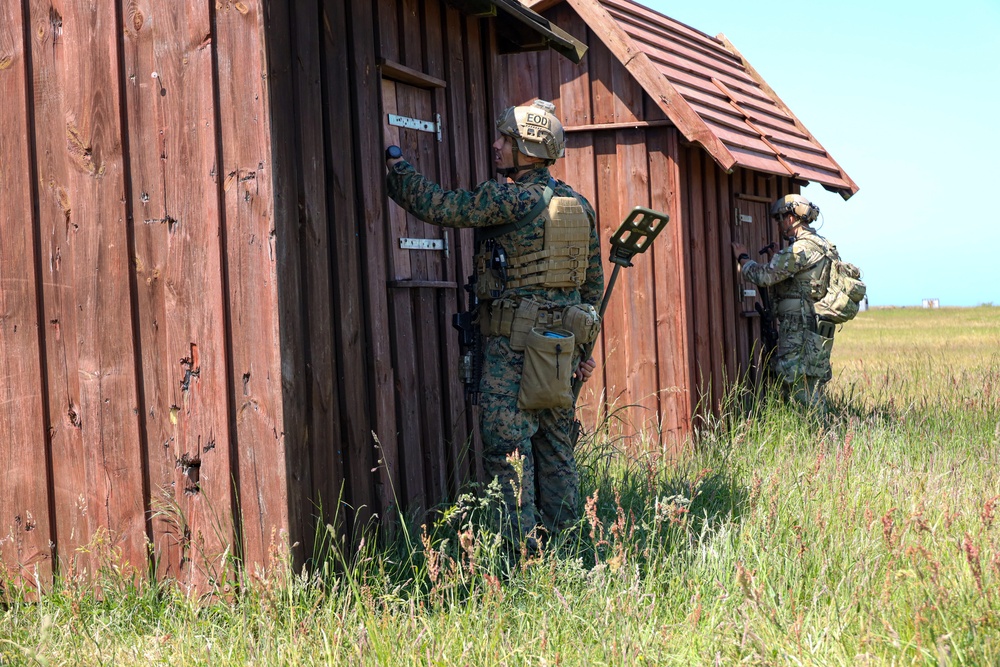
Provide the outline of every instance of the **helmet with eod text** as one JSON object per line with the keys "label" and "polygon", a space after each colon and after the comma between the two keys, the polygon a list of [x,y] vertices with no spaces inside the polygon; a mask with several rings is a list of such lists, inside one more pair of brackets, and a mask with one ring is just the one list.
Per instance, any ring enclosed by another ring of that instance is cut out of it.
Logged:
{"label": "helmet with eod text", "polygon": [[510,137],[516,141],[518,150],[528,156],[553,161],[565,155],[565,134],[562,124],[554,114],[555,106],[550,102],[538,99],[531,106],[517,106],[507,108],[497,119],[497,130],[502,134]]}

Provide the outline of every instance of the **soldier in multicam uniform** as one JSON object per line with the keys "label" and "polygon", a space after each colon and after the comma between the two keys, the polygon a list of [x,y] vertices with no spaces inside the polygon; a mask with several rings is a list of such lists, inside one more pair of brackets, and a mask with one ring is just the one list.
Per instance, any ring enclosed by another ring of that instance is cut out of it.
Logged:
{"label": "soldier in multicam uniform", "polygon": [[[499,252],[506,267],[500,282],[493,273],[493,289],[480,304],[480,317],[486,338],[480,391],[480,423],[484,448],[484,470],[488,479],[498,478],[507,504],[508,536],[533,548],[537,545],[534,529],[540,524],[552,534],[576,522],[578,510],[579,478],[573,450],[574,406],[571,399],[565,408],[533,409],[519,408],[519,396],[525,359],[524,344],[512,346],[521,313],[531,312],[530,328],[540,323],[558,324],[566,308],[580,303],[594,314],[594,337],[600,323],[595,314],[603,295],[604,283],[595,213],[588,201],[568,185],[551,178],[548,167],[565,154],[564,131],[551,103],[539,100],[532,105],[508,108],[497,120],[499,136],[492,148],[499,179],[485,181],[472,190],[445,190],[418,173],[411,164],[387,151],[387,194],[402,207],[428,223],[455,228],[477,228],[477,238],[494,236],[477,247],[476,263],[480,286],[492,278],[482,267],[495,264]],[[579,213],[576,248],[568,246],[559,258],[547,252],[546,232],[551,221],[549,199],[569,202]],[[580,360],[580,346],[575,346],[569,368],[585,381],[595,369],[594,359]]]}
{"label": "soldier in multicam uniform", "polygon": [[809,225],[818,218],[819,208],[800,195],[788,195],[773,203],[770,216],[778,221],[781,235],[791,243],[774,255],[769,263],[761,264],[752,260],[745,246],[733,242],[732,247],[743,278],[761,287],[773,287],[772,302],[778,324],[778,344],[771,361],[773,370],[783,383],[783,390],[786,396],[823,414],[825,410],[823,387],[832,377],[830,358],[833,342],[834,328],[831,324],[818,320],[813,305],[827,293],[830,272],[828,252],[833,246]]}

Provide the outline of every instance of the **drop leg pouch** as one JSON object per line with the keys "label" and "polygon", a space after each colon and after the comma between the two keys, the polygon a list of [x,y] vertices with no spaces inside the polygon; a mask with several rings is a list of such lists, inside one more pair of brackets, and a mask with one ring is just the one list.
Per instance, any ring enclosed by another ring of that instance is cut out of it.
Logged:
{"label": "drop leg pouch", "polygon": [[575,348],[575,338],[571,332],[560,329],[533,328],[528,335],[525,347],[525,356],[518,400],[518,408],[528,410],[535,410],[573,407],[572,379],[574,370]]}

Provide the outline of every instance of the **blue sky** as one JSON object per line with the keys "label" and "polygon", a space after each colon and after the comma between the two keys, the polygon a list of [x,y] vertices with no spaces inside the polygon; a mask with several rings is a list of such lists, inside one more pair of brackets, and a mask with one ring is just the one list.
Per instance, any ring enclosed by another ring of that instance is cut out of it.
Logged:
{"label": "blue sky", "polygon": [[942,306],[972,306],[988,302],[1000,305],[1000,150],[1000,0],[956,0],[946,3],[915,3],[892,0],[808,2],[714,0],[699,3],[640,0],[645,5],[710,35],[725,34],[861,188],[848,202],[814,184],[802,193],[820,206],[824,220],[821,232],[837,244],[843,258],[863,268],[871,305],[919,305],[923,298],[939,298]]}

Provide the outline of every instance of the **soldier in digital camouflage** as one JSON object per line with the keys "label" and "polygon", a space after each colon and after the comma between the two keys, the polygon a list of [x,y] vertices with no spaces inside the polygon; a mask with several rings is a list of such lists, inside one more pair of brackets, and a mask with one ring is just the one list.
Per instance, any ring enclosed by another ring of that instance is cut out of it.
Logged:
{"label": "soldier in digital camouflage", "polygon": [[[472,190],[446,190],[418,173],[393,146],[387,149],[387,188],[389,196],[402,207],[427,223],[456,228],[475,228],[479,244],[475,261],[479,288],[488,283],[491,290],[481,295],[479,314],[485,338],[480,396],[480,425],[483,442],[484,471],[488,480],[498,479],[504,494],[508,537],[536,548],[539,525],[552,534],[574,523],[578,519],[579,481],[572,440],[575,407],[572,400],[562,408],[526,409],[518,404],[526,354],[518,329],[558,337],[560,329],[545,329],[559,324],[567,308],[579,305],[594,314],[594,337],[600,322],[595,313],[603,295],[604,283],[595,213],[588,201],[568,185],[551,177],[548,167],[565,154],[564,131],[552,104],[538,99],[533,105],[508,108],[497,121],[499,136],[492,147],[498,179],[485,181]],[[575,348],[557,371],[586,380],[596,367],[593,359],[580,360],[581,341],[577,335]],[[549,200],[570,203],[578,212],[577,221],[557,230]]]}
{"label": "soldier in digital camouflage", "polygon": [[746,247],[737,243],[732,244],[733,252],[743,277],[758,286],[773,289],[772,306],[778,325],[778,343],[771,359],[772,369],[782,382],[785,395],[798,403],[812,408],[822,415],[825,411],[824,386],[832,377],[830,361],[834,331],[833,326],[817,318],[814,305],[827,294],[831,248],[835,254],[835,248],[810,226],[818,218],[819,208],[800,195],[788,195],[773,203],[770,216],[778,222],[782,236],[791,243],[776,253],[766,265],[751,259]]}

